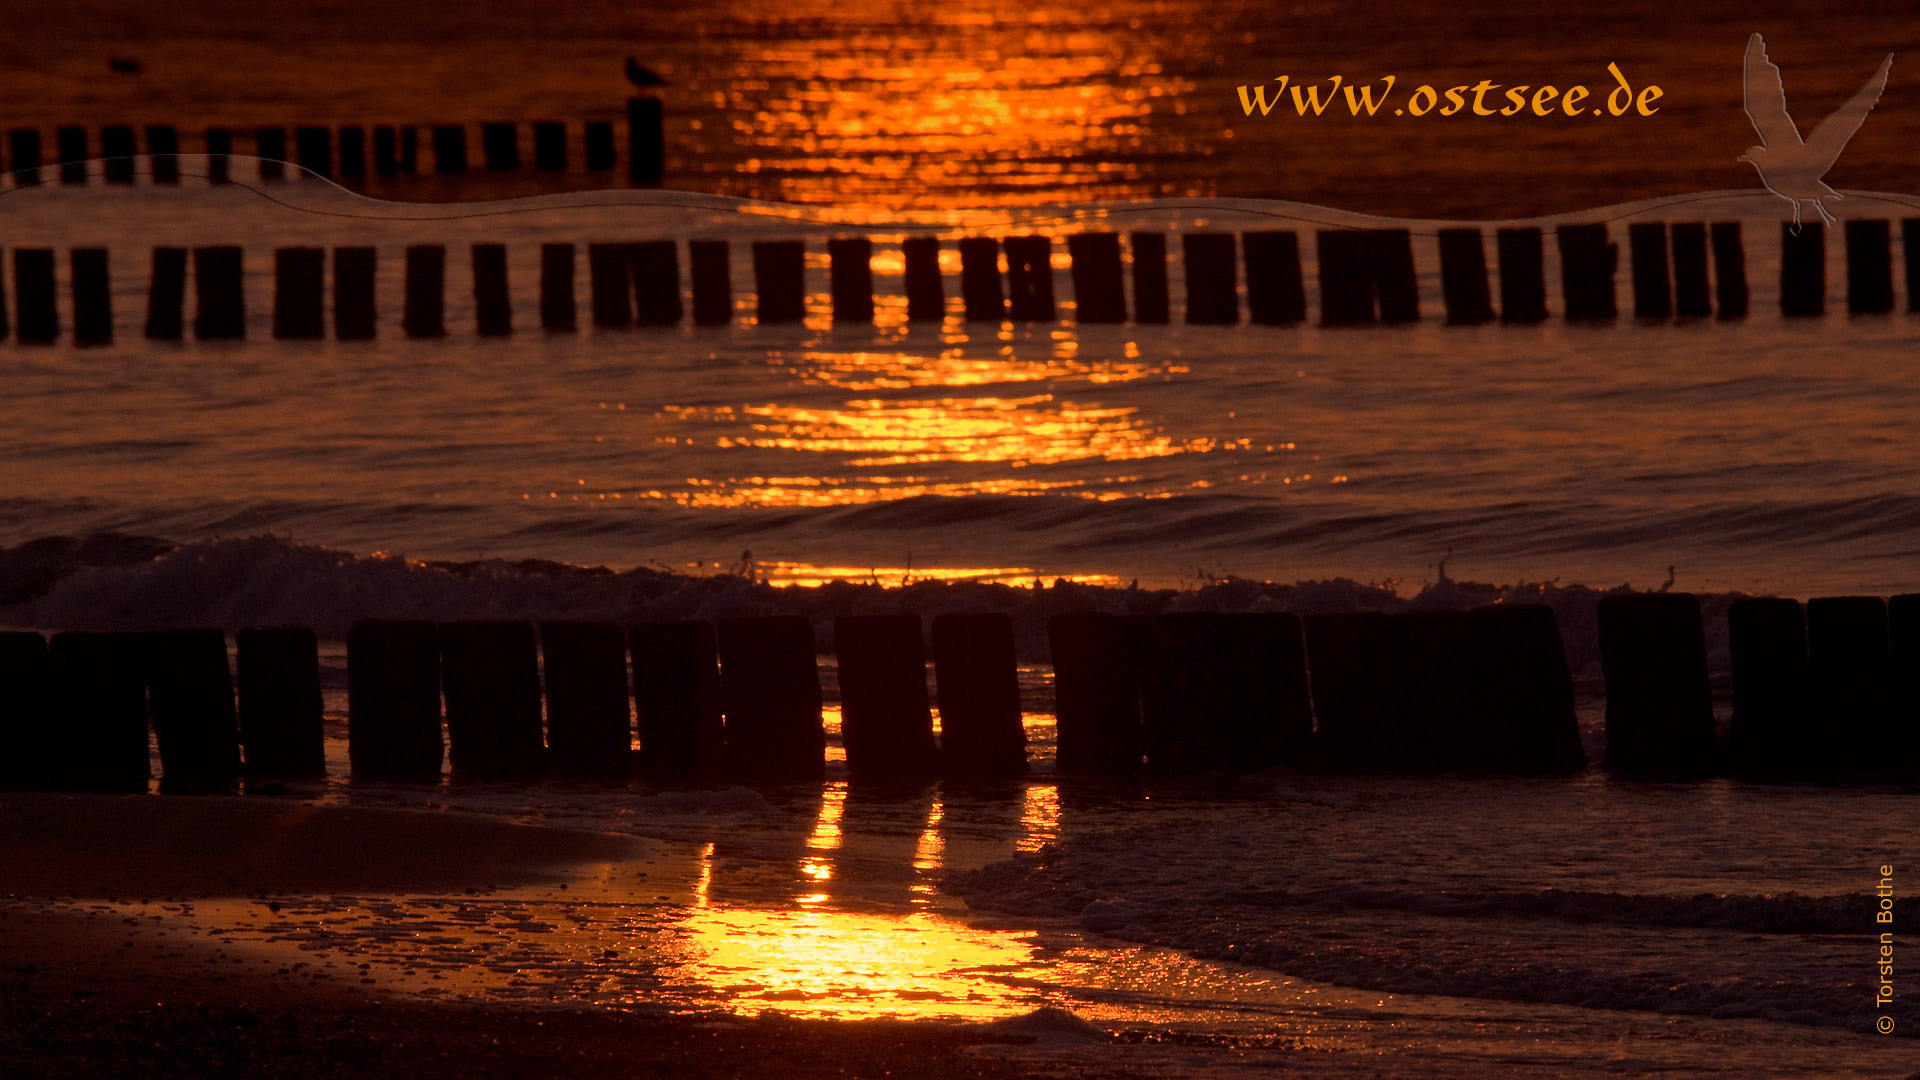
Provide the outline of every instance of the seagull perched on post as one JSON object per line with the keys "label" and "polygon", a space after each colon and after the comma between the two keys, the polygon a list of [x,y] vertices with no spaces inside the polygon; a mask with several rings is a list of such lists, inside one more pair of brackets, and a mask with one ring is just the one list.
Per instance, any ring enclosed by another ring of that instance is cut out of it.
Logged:
{"label": "seagull perched on post", "polygon": [[656,73],[640,65],[633,56],[629,56],[626,60],[626,76],[631,83],[637,87],[646,88],[662,86],[666,85],[665,80]]}
{"label": "seagull perched on post", "polygon": [[1736,160],[1750,162],[1760,174],[1764,187],[1792,203],[1795,231],[1801,223],[1801,203],[1811,201],[1829,227],[1837,220],[1821,200],[1844,197],[1821,180],[1881,97],[1888,79],[1893,56],[1890,52],[1877,71],[1854,97],[1815,127],[1804,141],[1787,111],[1780,69],[1769,60],[1761,33],[1750,35],[1744,62],[1744,97],[1746,111],[1762,142]]}

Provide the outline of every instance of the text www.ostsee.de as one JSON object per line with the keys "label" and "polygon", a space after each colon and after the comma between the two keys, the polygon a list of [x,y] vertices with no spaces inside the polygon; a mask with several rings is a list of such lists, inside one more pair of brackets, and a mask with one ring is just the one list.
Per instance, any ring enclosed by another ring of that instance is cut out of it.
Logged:
{"label": "text www.ostsee.de", "polygon": [[[1392,109],[1392,116],[1456,115],[1495,116],[1655,115],[1660,109],[1652,104],[1665,95],[1658,85],[1647,85],[1635,91],[1615,62],[1606,66],[1617,85],[1589,109],[1586,104],[1595,94],[1579,84],[1562,90],[1554,86],[1508,86],[1488,80],[1441,89],[1425,84],[1414,89],[1405,104]],[[1283,116],[1291,112],[1303,117],[1319,116],[1343,103],[1352,116],[1375,116],[1387,105],[1397,79],[1389,74],[1376,83],[1347,84],[1342,76],[1334,75],[1323,82],[1296,84],[1283,74],[1270,81],[1280,84],[1270,98],[1267,84],[1237,86],[1237,94],[1247,116],[1268,116],[1277,110]]]}

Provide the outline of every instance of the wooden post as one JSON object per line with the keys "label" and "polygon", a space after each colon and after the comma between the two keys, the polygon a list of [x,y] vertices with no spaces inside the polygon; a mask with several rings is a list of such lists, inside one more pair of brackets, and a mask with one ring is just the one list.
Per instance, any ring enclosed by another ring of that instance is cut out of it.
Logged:
{"label": "wooden post", "polygon": [[453,174],[464,173],[468,169],[467,146],[467,134],[465,126],[435,126],[432,130],[436,174]]}
{"label": "wooden post", "polygon": [[671,240],[639,242],[627,247],[631,262],[637,326],[678,326],[684,315],[676,242]]}
{"label": "wooden post", "polygon": [[961,281],[966,321],[996,323],[1006,321],[1007,305],[999,267],[999,241],[989,237],[964,237],[957,242],[962,266]]}
{"label": "wooden post", "polygon": [[241,771],[239,731],[224,632],[216,628],[160,631],[142,635],[148,703],[162,766],[162,793],[205,793],[231,790]]}
{"label": "wooden post", "polygon": [[1075,319],[1077,324],[1121,324],[1127,321],[1127,306],[1118,233],[1106,232],[1069,234],[1067,239],[1075,301]]}
{"label": "wooden post", "polygon": [[596,121],[585,124],[584,132],[586,168],[590,171],[610,171],[615,168],[616,156],[612,122]]}
{"label": "wooden post", "polygon": [[331,132],[325,127],[302,127],[295,130],[296,162],[303,172],[325,179],[333,179]]}
{"label": "wooden post", "polygon": [[1389,669],[1388,617],[1377,612],[1307,615],[1303,627],[1311,679],[1311,695],[1317,723],[1315,738],[1316,757],[1323,767],[1344,771],[1381,771],[1385,766],[1382,757],[1398,749],[1389,742],[1400,719],[1393,715],[1390,688],[1396,674]]}
{"label": "wooden post", "polygon": [[137,150],[134,128],[128,126],[114,125],[101,128],[101,152],[105,180],[109,183],[133,183]]}
{"label": "wooden post", "polygon": [[1893,309],[1892,264],[1890,246],[1890,222],[1883,220],[1849,220],[1844,223],[1848,269],[1848,309],[1851,314],[1875,314],[1890,313]]}
{"label": "wooden post", "polygon": [[1373,275],[1369,264],[1370,246],[1368,234],[1357,229],[1318,230],[1316,237],[1321,297],[1321,326],[1340,327],[1370,324],[1376,321]]}
{"label": "wooden post", "polygon": [[824,772],[824,732],[812,626],[804,616],[793,615],[720,620],[718,631],[727,760],[735,773],[762,779],[817,780]]}
{"label": "wooden post", "polygon": [[187,249],[175,247],[155,247],[152,251],[152,266],[145,337],[158,340],[181,340],[184,335],[184,312],[187,260]]}
{"label": "wooden post", "polygon": [[542,328],[550,332],[574,332],[577,328],[577,311],[575,295],[575,245],[568,243],[544,243],[542,247],[540,298]]}
{"label": "wooden post", "polygon": [[47,713],[49,672],[45,639],[36,631],[0,631],[0,743],[6,750],[0,754],[0,790],[28,790],[43,784],[54,730]]}
{"label": "wooden post", "polygon": [[1451,228],[1439,230],[1439,242],[1443,294],[1449,325],[1480,325],[1494,320],[1482,233],[1476,228]]}
{"label": "wooden post", "polygon": [[258,161],[258,177],[262,180],[281,180],[285,176],[284,164],[287,158],[286,133],[283,128],[263,128],[256,129],[255,135],[256,157]]}
{"label": "wooden post", "polygon": [[829,238],[830,287],[833,317],[836,323],[873,323],[874,305],[871,266],[871,241],[865,237]]}
{"label": "wooden post", "polygon": [[1800,778],[1812,775],[1820,725],[1809,713],[1807,631],[1801,604],[1792,598],[1742,598],[1733,602],[1728,611],[1733,699],[1730,752],[1735,773],[1743,777],[1774,780]]}
{"label": "wooden post", "polygon": [[455,780],[494,781],[529,777],[543,769],[545,752],[542,728],[542,702],[535,631],[531,623],[523,621],[458,621],[439,625],[438,632],[450,763]]}
{"label": "wooden post", "polygon": [[1012,621],[1006,614],[942,614],[933,618],[932,635],[941,722],[941,752],[943,768],[948,775],[966,778],[1018,777],[1028,771]]}
{"label": "wooden post", "polygon": [[1920,218],[1907,218],[1902,220],[1902,243],[1909,312],[1920,312]]}
{"label": "wooden post", "polygon": [[1236,325],[1239,321],[1236,238],[1232,233],[1187,233],[1182,234],[1187,297],[1186,322],[1190,324]]}
{"label": "wooden post", "polygon": [[399,151],[395,128],[388,126],[376,126],[373,131],[374,159],[373,163],[375,175],[389,177],[399,174],[400,168]]}
{"label": "wooden post", "polygon": [[856,779],[908,780],[930,776],[935,770],[935,749],[920,620],[917,614],[846,616],[835,619],[834,632],[842,710],[842,733],[849,773]]}
{"label": "wooden post", "polygon": [[1721,320],[1743,318],[1748,314],[1749,298],[1740,222],[1715,222],[1710,227],[1716,285],[1716,304]]}
{"label": "wooden post", "polygon": [[1135,666],[1139,677],[1143,744],[1148,765],[1158,772],[1242,772],[1286,765],[1305,765],[1312,729],[1305,651],[1298,619],[1288,614],[1173,613],[1134,618]]}
{"label": "wooden post", "polygon": [[333,252],[334,264],[333,297],[334,319],[334,335],[337,340],[372,340],[377,333],[376,285],[377,273],[377,253],[374,247],[336,247]]}
{"label": "wooden post", "polygon": [[1816,717],[1821,745],[1806,748],[1814,759],[1824,763],[1827,775],[1848,778],[1878,778],[1893,772],[1892,749],[1909,734],[1904,729],[1912,718],[1896,718],[1891,707],[1893,695],[1889,621],[1885,602],[1877,596],[1813,597],[1806,605],[1810,712]]}
{"label": "wooden post", "polygon": [[1780,307],[1782,316],[1793,317],[1824,315],[1826,289],[1824,227],[1818,224],[1799,227],[1783,223],[1781,229]]}
{"label": "wooden post", "polygon": [[1712,314],[1711,290],[1709,282],[1707,229],[1704,223],[1674,223],[1670,229],[1675,287],[1675,313],[1682,318],[1708,317]]}
{"label": "wooden post", "polygon": [[56,299],[54,252],[50,249],[28,248],[15,248],[13,252],[17,340],[22,344],[53,344],[58,338],[60,328]]}
{"label": "wooden post", "polygon": [[367,175],[366,130],[359,126],[341,127],[338,132],[339,174],[342,179],[356,181],[363,179]]}
{"label": "wooden post", "polygon": [[1058,769],[1064,773],[1128,774],[1140,770],[1143,753],[1139,689],[1132,639],[1123,620],[1106,614],[1062,614],[1049,617],[1047,625],[1054,676]]}
{"label": "wooden post", "polygon": [[630,156],[630,182],[640,186],[656,186],[661,182],[665,163],[662,103],[658,98],[638,97],[629,99],[627,106]]}
{"label": "wooden post", "polygon": [[796,240],[783,241],[753,241],[752,251],[756,296],[756,320],[761,325],[802,322],[805,315],[805,260],[803,242]]}
{"label": "wooden post", "polygon": [[105,248],[77,248],[70,251],[70,263],[74,321],[74,345],[81,346],[111,344],[114,338],[108,253]]}
{"label": "wooden post", "polygon": [[275,274],[276,286],[273,316],[273,336],[278,339],[317,339],[324,336],[324,249],[317,247],[292,247],[275,250]]}
{"label": "wooden post", "polygon": [[89,155],[86,129],[81,127],[63,127],[56,130],[56,147],[59,159],[61,183],[66,184],[87,184],[89,171],[88,162]]}
{"label": "wooden post", "polygon": [[48,714],[66,717],[41,745],[45,756],[39,770],[42,786],[50,790],[146,793],[150,771],[147,692],[137,635],[119,633],[67,632],[53,634],[48,643]]}
{"label": "wooden post", "polygon": [[1052,322],[1056,319],[1051,261],[1051,238],[1043,235],[1008,236],[1003,240],[1008,266],[1009,315],[1012,321],[1018,323],[1035,323]]}
{"label": "wooden post", "polygon": [[548,171],[565,171],[568,167],[565,123],[558,122],[536,122],[533,127],[536,169]]}
{"label": "wooden post", "polygon": [[435,624],[412,620],[366,620],[353,623],[348,635],[349,729],[350,762],[354,778],[434,782],[440,777],[442,759],[439,649]]}
{"label": "wooden post", "polygon": [[614,622],[544,622],[540,627],[546,697],[548,751],[556,765],[573,773],[607,775],[625,772],[632,752],[632,718],[629,704],[625,636]]}
{"label": "wooden post", "polygon": [[1546,606],[1505,604],[1472,609],[1465,618],[1463,639],[1472,645],[1468,675],[1476,713],[1466,719],[1479,736],[1467,760],[1470,766],[1503,773],[1554,774],[1577,772],[1588,764],[1578,730],[1573,686],[1556,617]]}
{"label": "wooden post", "polygon": [[1496,234],[1499,264],[1502,323],[1529,324],[1544,321],[1547,317],[1543,262],[1543,236],[1539,227],[1501,228]]}
{"label": "wooden post", "polygon": [[1617,249],[1609,242],[1606,224],[1562,225],[1556,229],[1561,261],[1565,318],[1569,320],[1610,320],[1617,316],[1613,275],[1617,265]]}
{"label": "wooden post", "polygon": [[16,187],[35,186],[41,182],[40,171],[42,160],[40,132],[34,129],[15,129],[8,133],[8,149],[12,166],[13,182]]}
{"label": "wooden post", "polygon": [[445,247],[440,245],[415,245],[407,247],[405,255],[405,284],[403,306],[403,331],[409,338],[429,338],[445,336],[444,309]]}
{"label": "wooden post", "polygon": [[722,769],[726,753],[726,730],[723,720],[722,689],[716,638],[712,624],[701,620],[636,625],[628,630],[633,662],[633,685],[643,753],[648,771],[655,776],[680,779],[710,775]]}
{"label": "wooden post", "polygon": [[242,629],[236,634],[240,738],[244,749],[244,774],[259,777],[316,777],[325,774],[323,701],[319,678],[317,637],[312,630],[304,627]]}
{"label": "wooden post", "polygon": [[517,126],[511,123],[488,123],[482,127],[482,144],[485,167],[490,171],[516,171],[520,166]]}
{"label": "wooden post", "polygon": [[726,240],[693,240],[688,243],[692,293],[692,316],[696,326],[725,326],[731,324],[733,316],[729,246]]}
{"label": "wooden post", "polygon": [[203,139],[208,157],[209,183],[218,184],[230,182],[230,157],[232,150],[232,131],[224,128],[208,128]]}
{"label": "wooden post", "polygon": [[176,129],[168,125],[151,125],[144,130],[151,163],[153,182],[157,184],[178,184],[180,175],[178,163],[179,141]]}
{"label": "wooden post", "polygon": [[1170,296],[1166,263],[1166,238],[1164,233],[1135,231],[1128,236],[1132,266],[1134,320],[1136,324],[1164,325],[1170,321]]}
{"label": "wooden post", "polygon": [[506,247],[501,244],[474,244],[471,248],[471,256],[477,335],[485,337],[506,336],[512,334],[512,305],[508,282]]}
{"label": "wooden post", "polygon": [[243,249],[237,246],[196,247],[193,251],[193,273],[196,297],[194,336],[196,340],[237,340],[245,337],[245,318]]}
{"label": "wooden post", "polygon": [[944,285],[939,261],[940,243],[936,237],[908,237],[902,243],[908,321],[913,322],[943,322],[946,315]]}
{"label": "wooden post", "polygon": [[1669,265],[1666,226],[1662,223],[1641,222],[1629,224],[1629,244],[1636,319],[1665,320],[1673,315],[1673,295]]}
{"label": "wooden post", "polygon": [[1696,776],[1711,772],[1715,759],[1715,730],[1700,609],[1694,596],[1684,593],[1612,594],[1601,599],[1598,610],[1600,643],[1606,687],[1607,766],[1617,773]]}
{"label": "wooden post", "polygon": [[588,244],[588,253],[592,322],[595,327],[601,329],[629,328],[633,325],[631,274],[632,270],[629,246],[624,244]]}

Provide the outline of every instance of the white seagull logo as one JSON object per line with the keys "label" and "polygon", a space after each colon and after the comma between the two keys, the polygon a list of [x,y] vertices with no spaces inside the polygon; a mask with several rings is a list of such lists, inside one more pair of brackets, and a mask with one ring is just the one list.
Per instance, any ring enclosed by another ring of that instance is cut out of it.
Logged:
{"label": "white seagull logo", "polygon": [[1754,32],[1747,43],[1744,67],[1744,107],[1762,142],[1737,159],[1754,165],[1767,189],[1792,203],[1794,227],[1801,223],[1801,202],[1811,202],[1829,226],[1837,220],[1821,200],[1844,197],[1821,180],[1881,97],[1888,79],[1893,56],[1890,52],[1877,71],[1854,97],[1815,127],[1804,141],[1787,110],[1780,68],[1769,60],[1761,33]]}

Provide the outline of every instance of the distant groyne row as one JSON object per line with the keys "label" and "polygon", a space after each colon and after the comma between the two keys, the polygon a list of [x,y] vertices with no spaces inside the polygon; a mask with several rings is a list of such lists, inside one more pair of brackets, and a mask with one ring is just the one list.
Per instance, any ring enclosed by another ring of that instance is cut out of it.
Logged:
{"label": "distant groyne row", "polygon": [[[899,244],[908,323],[1050,324],[1061,320],[1054,263],[1056,238],[1065,242],[1075,324],[1188,324],[1288,326],[1309,322],[1298,232],[1180,232],[1186,292],[1178,309],[1168,283],[1168,234],[1097,232],[996,237],[907,237]],[[809,312],[808,243],[799,239],[751,241],[752,303],[735,298],[732,244],[718,239],[585,243],[589,319],[594,329],[803,323]],[[1750,300],[1739,223],[1635,223],[1627,226],[1632,302],[1626,313],[1616,303],[1617,242],[1604,223],[1551,229],[1561,262],[1561,314],[1573,322],[1746,317]],[[381,250],[370,246],[284,247],[272,250],[274,338],[364,340],[395,330],[414,339],[446,336],[447,246],[414,244],[403,249],[404,300],[397,321],[377,310]],[[1315,232],[1322,327],[1415,323],[1423,318],[1408,230],[1323,229]],[[155,340],[231,340],[247,335],[246,250],[239,246],[155,247],[148,258],[144,335]],[[1538,323],[1550,318],[1543,267],[1547,231],[1528,227],[1497,230],[1499,305],[1494,304],[1482,232],[1472,228],[1443,230],[1438,240],[1447,323]],[[56,250],[16,246],[11,253],[14,337],[23,344],[108,344],[119,334],[107,248],[68,250],[70,304],[60,304]],[[1845,226],[1848,313],[1881,314],[1896,309],[1890,220],[1848,220]],[[865,236],[825,240],[830,312],[835,325],[873,325],[875,318],[874,241]],[[1782,225],[1780,312],[1788,317],[1826,314],[1825,231]],[[468,246],[477,336],[504,336],[517,331],[506,246],[477,242]],[[543,332],[579,331],[578,243],[544,243],[540,250],[537,311]],[[1920,218],[1902,223],[1907,311],[1920,310]],[[958,249],[957,282],[942,271],[942,250]],[[9,329],[0,303],[0,334]]]}
{"label": "distant groyne row", "polygon": [[[615,173],[620,163],[615,121],[588,121],[576,126],[554,119],[525,125],[507,122],[479,124],[479,155],[469,154],[471,129],[465,124],[308,126],[212,127],[202,132],[201,145],[213,183],[255,179],[272,182],[288,179],[289,168],[351,186],[367,179],[422,175],[457,175],[476,169],[499,174],[527,168],[558,174],[581,168],[593,173]],[[82,126],[59,127],[53,134],[51,155],[40,130],[28,128],[7,131],[2,162],[17,187],[41,184],[84,185],[96,178],[107,184],[133,183],[139,158],[148,158],[152,183],[178,184],[182,141],[176,126],[107,125],[93,132]],[[627,177],[633,184],[659,184],[665,166],[661,102],[655,97],[630,98],[626,110]],[[246,175],[236,175],[232,160],[238,150],[251,151]]]}
{"label": "distant groyne row", "polygon": [[[1566,774],[1586,767],[1558,623],[1546,607],[1501,604],[1458,613],[1058,615],[1049,620],[1059,773],[1063,776],[1181,777],[1286,767],[1337,772]],[[779,782],[818,780],[827,763],[822,689],[812,623],[798,615],[664,623],[363,621],[347,638],[349,769],[356,779],[438,783],[447,759],[455,781],[529,780],[540,776]],[[1738,600],[1729,611],[1735,696],[1729,747],[1718,744],[1699,603],[1688,593],[1608,595],[1599,605],[1608,767],[1620,775],[1683,778],[1726,772],[1758,780],[1913,780],[1920,766],[1920,596]],[[226,636],[219,629],[0,634],[0,785],[61,790],[145,791],[151,723],[167,791],[229,790],[241,777],[315,777],[327,772],[317,638],[305,628],[262,628],[236,634],[237,704]],[[1009,780],[1026,774],[1029,760],[1010,618],[985,613],[938,615],[925,636],[917,614],[842,616],[833,625],[844,759],[855,781]]]}

